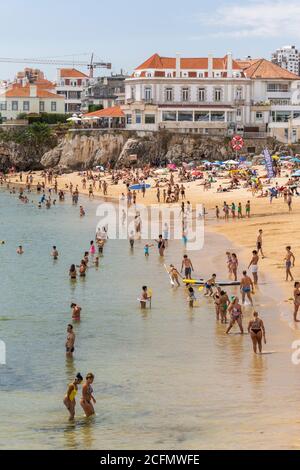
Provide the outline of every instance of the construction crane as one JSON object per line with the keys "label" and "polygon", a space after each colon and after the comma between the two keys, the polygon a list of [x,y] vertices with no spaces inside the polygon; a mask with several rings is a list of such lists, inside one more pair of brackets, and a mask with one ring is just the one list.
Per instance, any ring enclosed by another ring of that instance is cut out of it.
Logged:
{"label": "construction crane", "polygon": [[112,64],[108,62],[94,62],[94,52],[91,57],[91,60],[89,64],[83,61],[74,61],[61,59],[48,59],[26,58],[19,59],[11,58],[0,58],[0,63],[18,63],[30,65],[35,64],[37,65],[42,64],[62,66],[70,66],[75,67],[73,66],[87,67],[89,71],[90,78],[93,78],[95,69],[99,68],[112,69]]}

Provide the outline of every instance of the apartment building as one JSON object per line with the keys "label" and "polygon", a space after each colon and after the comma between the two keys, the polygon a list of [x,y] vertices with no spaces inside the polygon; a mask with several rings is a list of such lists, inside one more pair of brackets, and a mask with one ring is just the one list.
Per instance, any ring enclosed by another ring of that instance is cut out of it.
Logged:
{"label": "apartment building", "polygon": [[87,75],[75,69],[64,69],[58,69],[58,75],[56,87],[56,93],[64,97],[65,106],[64,113],[79,113],[81,110],[83,90],[87,86],[89,78]]}
{"label": "apartment building", "polygon": [[82,96],[82,112],[88,112],[89,106],[94,105],[100,105],[104,108],[109,108],[123,104],[124,104],[125,100],[125,79],[129,77],[122,74],[117,75],[113,75],[106,77],[100,77],[89,79],[88,83],[84,89]]}
{"label": "apartment building", "polygon": [[300,54],[298,49],[296,49],[296,46],[284,46],[276,50],[272,55],[272,62],[289,71],[298,75],[300,75]]}

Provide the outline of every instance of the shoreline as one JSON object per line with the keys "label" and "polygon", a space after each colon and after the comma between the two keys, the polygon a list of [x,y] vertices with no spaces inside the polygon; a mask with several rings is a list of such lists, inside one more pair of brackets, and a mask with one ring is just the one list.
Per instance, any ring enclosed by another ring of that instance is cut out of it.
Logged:
{"label": "shoreline", "polygon": [[[236,246],[242,253],[246,260],[247,256],[250,262],[252,250],[256,249],[256,241],[259,228],[264,230],[263,246],[266,258],[260,260],[260,271],[268,271],[286,293],[290,297],[294,284],[285,282],[284,261],[285,247],[291,245],[297,259],[297,253],[300,248],[300,237],[297,238],[297,233],[300,229],[300,206],[300,198],[294,198],[293,205],[293,212],[289,214],[282,198],[275,200],[271,206],[268,198],[253,197],[251,192],[243,187],[228,193],[217,193],[216,188],[221,183],[226,183],[227,178],[219,178],[210,191],[204,191],[200,180],[185,184],[186,190],[186,201],[190,201],[192,205],[203,204],[208,214],[205,220],[205,229],[222,235]],[[78,186],[79,195],[87,197],[89,201],[96,200],[117,203],[123,193],[126,194],[126,185],[122,184],[108,186],[109,195],[105,196],[100,192],[94,189],[94,198],[89,200],[88,189],[83,191],[81,181],[83,177],[76,172],[66,175],[62,175],[57,178],[58,188],[68,194],[69,190],[66,186],[72,183],[74,187]],[[228,203],[240,201],[243,205],[250,199],[253,214],[250,219],[232,220],[226,222],[223,218],[218,221],[214,218],[215,205],[218,205],[222,210],[222,204],[225,199]],[[156,190],[153,186],[154,179],[151,178],[152,188],[146,192],[145,198],[141,198],[141,193],[137,193],[137,204],[142,204],[148,207],[158,204],[156,197]],[[18,181],[19,173],[9,178],[10,184],[19,188],[26,186],[26,182]],[[44,181],[40,172],[34,172],[34,181],[31,187],[36,188],[38,182]],[[293,271],[295,280],[300,279],[300,266],[296,265]],[[276,179],[280,184],[286,181],[287,175]],[[172,204],[160,203],[160,207],[172,207]],[[46,184],[46,190],[54,186]],[[27,173],[22,173],[25,178]],[[178,206],[181,202],[174,205]]]}

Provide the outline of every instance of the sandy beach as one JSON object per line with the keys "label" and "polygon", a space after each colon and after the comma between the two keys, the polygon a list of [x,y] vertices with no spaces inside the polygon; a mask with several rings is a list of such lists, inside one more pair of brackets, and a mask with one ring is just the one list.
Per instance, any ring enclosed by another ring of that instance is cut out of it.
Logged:
{"label": "sandy beach", "polygon": [[[223,193],[216,192],[220,183],[224,188],[229,185],[230,177],[222,177],[212,184],[211,189],[204,191],[203,180],[198,180],[194,182],[184,183],[186,190],[186,197],[185,202],[190,201],[194,208],[198,204],[202,204],[205,208],[207,214],[205,224],[206,233],[213,232],[221,234],[241,250],[241,255],[250,262],[252,251],[256,246],[258,232],[261,228],[264,232],[263,239],[263,245],[266,258],[260,261],[260,269],[266,273],[270,273],[287,293],[287,299],[291,297],[293,285],[285,282],[285,264],[284,259],[286,246],[291,245],[296,257],[300,247],[300,238],[296,236],[300,228],[300,198],[293,197],[293,209],[290,214],[283,197],[273,200],[272,205],[268,197],[262,198],[257,195],[253,197],[251,190],[242,187]],[[77,185],[80,194],[88,195],[89,181],[85,189],[81,188],[83,176],[76,172],[57,177],[58,188],[68,192],[69,185],[72,183],[74,190]],[[108,195],[103,197],[103,191],[98,191],[98,182],[94,191],[94,197],[114,201],[118,201],[122,194],[126,194],[127,189],[125,184],[111,185],[111,177],[105,177],[108,184]],[[235,204],[242,203],[244,219],[224,221],[222,209],[225,200],[230,205],[234,202]],[[148,206],[157,203],[155,183],[157,179],[151,178],[146,182],[152,185],[143,198],[141,193],[137,192],[137,203]],[[272,187],[277,183],[281,186],[285,185],[289,177],[289,171],[282,171],[282,177],[273,180]],[[19,180],[19,175],[15,175],[9,179],[12,185],[24,186],[24,181],[27,173],[23,173],[23,184]],[[33,186],[44,181],[41,172],[34,172]],[[249,199],[251,203],[251,219],[245,218],[245,212],[244,207]],[[295,279],[300,279],[300,264],[296,264],[293,271]],[[216,220],[215,212],[216,205],[220,208],[221,219]],[[257,166],[258,174],[265,175],[265,166]],[[264,183],[264,190],[271,186]],[[160,189],[167,187],[162,184]]]}

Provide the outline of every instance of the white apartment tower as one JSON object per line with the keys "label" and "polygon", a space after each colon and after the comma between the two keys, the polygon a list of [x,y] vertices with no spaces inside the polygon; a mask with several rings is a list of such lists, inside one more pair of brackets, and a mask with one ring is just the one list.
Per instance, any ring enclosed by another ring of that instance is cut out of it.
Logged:
{"label": "white apartment tower", "polygon": [[300,54],[298,50],[297,50],[295,46],[284,46],[281,48],[276,50],[272,55],[272,62],[289,71],[297,75],[300,75]]}

